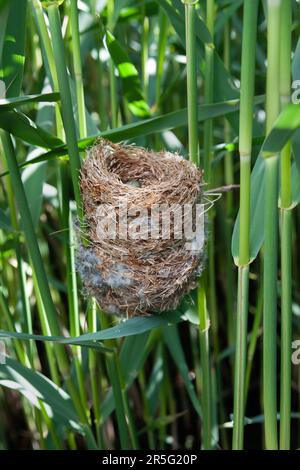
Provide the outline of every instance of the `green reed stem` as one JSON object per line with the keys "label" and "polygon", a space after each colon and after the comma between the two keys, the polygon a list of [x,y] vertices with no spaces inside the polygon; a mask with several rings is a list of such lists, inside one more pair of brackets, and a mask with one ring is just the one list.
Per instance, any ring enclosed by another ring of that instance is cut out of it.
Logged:
{"label": "green reed stem", "polygon": [[[273,155],[265,159],[265,191],[264,250],[264,297],[263,320],[264,333],[263,338],[263,398],[265,421],[265,444],[267,449],[277,449],[278,445],[277,432],[277,350],[276,346],[277,336],[277,278],[278,246],[278,155]],[[275,120],[279,113],[280,105],[279,99],[280,95],[279,85],[280,67],[280,34],[281,12],[281,1],[268,0],[268,16],[267,20],[268,30],[267,59],[268,63],[267,72],[267,88],[266,93],[267,133],[269,132]]]}
{"label": "green reed stem", "polygon": [[[292,321],[292,216],[291,205],[292,201],[291,182],[291,146],[289,142],[281,153],[281,353],[280,394],[280,450],[290,450],[291,420],[291,365]],[[291,4],[291,0],[285,0],[281,6],[281,21],[280,76],[280,89],[281,109],[290,101],[291,77],[291,29],[292,25]]]}
{"label": "green reed stem", "polygon": [[240,117],[239,149],[240,155],[240,221],[238,275],[237,322],[236,333],[236,352],[234,380],[234,421],[232,446],[234,450],[243,449],[244,435],[245,391],[245,382],[247,339],[248,303],[250,248],[250,179],[251,167],[252,133],[253,106],[255,71],[255,51],[257,22],[258,0],[245,0],[244,5],[242,51],[241,80]]}
{"label": "green reed stem", "polygon": [[161,7],[159,11],[158,26],[159,31],[158,46],[158,53],[156,71],[155,96],[155,109],[158,110],[160,101],[161,91],[161,85],[163,74],[163,70],[167,43],[168,21],[167,17],[163,9]]}
{"label": "green reed stem", "polygon": [[81,198],[79,184],[80,158],[77,143],[76,128],[74,118],[72,102],[68,75],[65,58],[64,45],[62,36],[61,25],[58,6],[54,4],[47,7],[53,48],[58,80],[59,89],[61,97],[61,109],[70,161],[71,175],[79,219],[82,220],[82,211]]}
{"label": "green reed stem", "polygon": [[[74,79],[76,86],[76,100],[78,115],[79,138],[84,139],[87,135],[87,129],[85,107],[85,102],[83,86],[83,80],[81,56],[80,46],[79,25],[79,21],[77,0],[71,0],[71,7],[70,11],[71,17],[71,26],[72,46],[71,50],[73,59],[74,73]],[[78,296],[75,262],[75,242],[72,216],[69,205],[69,193],[65,194],[67,206],[66,217],[64,222],[64,226],[68,227],[69,233],[69,239],[65,247],[67,259],[68,293],[68,298],[70,298],[69,308],[71,324],[71,332],[76,336],[80,335]],[[75,365],[81,400],[86,409],[86,413],[88,416],[88,402],[85,388],[81,354],[80,348],[75,348],[74,352],[75,358]],[[67,175],[64,175],[63,184],[67,183]],[[91,380],[95,380],[94,375]]]}
{"label": "green reed stem", "polygon": [[246,378],[245,383],[245,404],[247,403],[248,393],[249,395],[250,383],[251,375],[253,366],[253,362],[258,340],[261,332],[261,328],[263,309],[263,287],[260,283],[258,294],[258,298],[256,303],[253,324],[249,342],[247,358]]}
{"label": "green reed stem", "polygon": [[142,7],[142,35],[141,42],[142,52],[141,57],[142,65],[141,63],[142,73],[142,82],[144,94],[146,101],[148,97],[148,86],[149,78],[147,68],[149,52],[149,19],[146,14],[146,1],[144,0]]}
{"label": "green reed stem", "polygon": [[[225,242],[226,274],[227,284],[229,287],[226,292],[227,331],[227,339],[230,346],[234,341],[234,336],[233,317],[232,313],[234,310],[234,292],[235,288],[234,281],[234,272],[231,254],[231,239],[234,216],[233,192],[229,190],[225,196],[226,204],[225,231]],[[232,151],[226,151],[224,159],[224,172],[225,184],[229,186],[234,183],[234,178],[233,155]],[[230,23],[229,20],[225,23],[224,30],[224,64],[227,70],[230,72],[231,63],[230,30]],[[226,117],[224,119],[224,138],[226,143],[230,142],[232,138],[231,127]]]}
{"label": "green reed stem", "polygon": [[[104,449],[104,442],[102,430],[101,426],[100,399],[100,393],[98,381],[97,366],[97,352],[89,348],[88,354],[89,374],[90,372],[91,390],[92,400],[94,416],[94,423],[96,431],[97,444],[99,449]],[[97,308],[95,300],[91,298],[88,308],[88,328],[89,332],[97,331]]]}
{"label": "green reed stem", "polygon": [[101,60],[100,54],[98,54],[97,60],[98,82],[98,111],[100,119],[100,130],[103,131],[107,129],[108,125],[108,121],[106,109],[106,96],[104,82],[104,67]]}
{"label": "green reed stem", "polygon": [[198,135],[197,112],[197,77],[196,54],[196,42],[195,19],[195,2],[191,0],[185,0],[185,17],[186,21],[185,25],[186,31],[186,49],[187,71],[187,95],[188,117],[189,152],[189,159],[197,165],[199,164],[198,143]]}
{"label": "green reed stem", "polygon": [[[109,60],[109,76],[110,94],[111,116],[111,127],[114,128],[118,126],[118,110],[117,87],[117,79],[115,73],[115,66],[111,57]],[[108,29],[111,29],[112,25],[113,12],[114,6],[114,0],[108,0],[107,7]]]}
{"label": "green reed stem", "polygon": [[59,87],[58,86],[58,81],[53,52],[53,50],[46,23],[45,21],[43,9],[40,0],[32,0],[33,10],[36,20],[41,40],[45,53],[45,59],[48,64],[50,74],[50,78],[53,82],[53,89],[58,91]]}
{"label": "green reed stem", "polygon": [[71,22],[72,44],[73,61],[74,69],[74,74],[76,89],[76,93],[78,112],[79,133],[81,138],[86,137],[87,133],[86,121],[85,106],[83,83],[82,68],[80,46],[79,28],[78,19],[78,11],[77,0],[71,0]]}
{"label": "green reed stem", "polygon": [[[208,44],[205,44],[205,74],[204,81],[205,85],[204,90],[204,100],[206,104],[213,102],[214,98],[214,43]],[[203,152],[204,170],[204,176],[207,183],[210,183],[211,175],[212,143],[213,145],[213,122],[211,118],[204,121],[204,148]],[[215,0],[206,0],[206,24],[213,41],[214,31],[215,9]]]}
{"label": "green reed stem", "polygon": [[[189,160],[198,165],[199,163],[198,136],[197,113],[197,78],[196,55],[195,7],[195,2],[191,0],[185,0],[185,7],[186,46],[187,74],[187,96],[188,114]],[[200,333],[200,348],[203,397],[202,396],[203,407],[203,446],[206,450],[211,448],[211,395],[210,372],[209,347],[209,324],[205,293],[202,283],[198,288],[197,297],[198,311],[200,323],[199,325]]]}
{"label": "green reed stem", "polygon": [[209,342],[209,329],[210,325],[206,302],[206,296],[204,286],[201,284],[197,291],[197,301],[199,316],[199,331],[201,369],[202,389],[202,393],[203,433],[203,448],[206,450],[211,449],[212,443],[212,414],[211,391],[211,377],[210,366],[209,349],[210,351]]}

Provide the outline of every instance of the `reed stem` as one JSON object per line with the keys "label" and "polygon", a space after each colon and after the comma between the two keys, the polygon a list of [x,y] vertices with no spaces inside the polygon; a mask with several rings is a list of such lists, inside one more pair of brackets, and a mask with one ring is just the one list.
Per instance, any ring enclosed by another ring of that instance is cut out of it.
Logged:
{"label": "reed stem", "polygon": [[[278,170],[279,156],[275,154],[265,158],[265,208],[264,231],[264,280],[263,332],[263,397],[265,421],[265,444],[267,449],[278,449],[277,426],[277,351],[276,345],[277,337],[277,275],[278,253]],[[269,133],[279,113],[280,105],[280,91],[279,87],[280,65],[280,45],[281,0],[268,0],[267,37],[267,59],[268,63],[267,70],[266,111],[266,131]]]}
{"label": "reed stem", "polygon": [[250,250],[250,180],[251,166],[253,106],[255,71],[255,53],[258,0],[245,0],[244,5],[242,51],[241,81],[240,116],[239,141],[240,163],[240,223],[239,246],[238,276],[237,315],[236,338],[236,354],[234,374],[234,421],[232,446],[234,450],[243,449],[244,435],[245,391],[245,384],[247,333],[249,276]]}
{"label": "reed stem", "polygon": [[[291,424],[291,357],[292,351],[291,347],[292,341],[292,214],[291,167],[291,145],[289,141],[281,152],[281,203],[280,207],[281,229],[281,361],[280,384],[280,450],[286,450],[290,449]],[[292,25],[291,16],[291,0],[285,0],[281,6],[280,76],[280,92],[281,108],[283,109],[290,100],[291,78],[291,29]]]}

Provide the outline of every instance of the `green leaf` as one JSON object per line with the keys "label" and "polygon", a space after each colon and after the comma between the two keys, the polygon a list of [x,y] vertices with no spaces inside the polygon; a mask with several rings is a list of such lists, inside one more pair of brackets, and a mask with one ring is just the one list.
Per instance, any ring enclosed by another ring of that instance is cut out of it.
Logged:
{"label": "green leaf", "polygon": [[34,122],[21,112],[15,110],[11,110],[4,113],[0,113],[0,127],[15,136],[32,145],[48,149],[62,145],[63,143],[60,139],[39,127]]}
{"label": "green leaf", "polygon": [[[187,108],[181,110],[172,112],[158,117],[154,117],[140,122],[130,124],[117,128],[103,132],[101,136],[116,142],[118,141],[130,139],[143,135],[149,135],[156,132],[161,132],[187,125]],[[239,110],[239,100],[231,100],[226,102],[209,105],[204,105],[198,106],[198,121],[200,122],[210,118],[219,116]]]}
{"label": "green leaf", "polygon": [[300,39],[298,39],[292,63],[292,75],[293,81],[300,80]]}
{"label": "green leaf", "polygon": [[[214,98],[216,101],[220,101],[237,98],[239,97],[239,92],[234,84],[233,80],[216,50],[214,50],[214,77],[222,77],[222,79],[216,80],[214,84]],[[166,0],[157,0],[157,1],[165,11],[177,34],[184,48],[186,47],[185,34],[185,15],[184,6],[180,0],[176,0],[171,4]],[[205,65],[203,61],[204,53],[204,44],[212,42],[211,36],[203,20],[196,14],[196,23],[195,30],[197,42],[197,48],[199,64],[200,64],[203,76],[204,76],[203,69]],[[234,116],[230,117],[230,122],[235,131],[238,133],[238,117]]]}
{"label": "green leaf", "polygon": [[0,228],[6,230],[10,232],[13,231],[13,227],[11,225],[9,217],[6,214],[1,208],[0,210]]}
{"label": "green leaf", "polygon": [[[179,36],[185,47],[185,15],[184,6],[181,0],[174,0],[171,3],[166,0],[157,0],[158,5],[162,7],[165,11],[168,17],[172,23],[175,30]],[[197,37],[203,44],[213,42],[209,31],[204,21],[196,14],[196,22],[195,29]]]}
{"label": "green leaf", "polygon": [[[46,177],[47,161],[45,161],[34,165],[30,165],[26,167],[22,174],[22,179],[28,203],[31,213],[34,226],[37,227],[39,221],[43,197],[43,187]],[[54,107],[47,105],[41,107],[38,111],[36,121],[37,124],[43,129],[50,132],[53,128],[54,121]],[[31,147],[30,152],[27,156],[26,160],[30,160],[33,154],[41,153],[43,150]]]}
{"label": "green leaf", "polygon": [[[133,123],[117,128],[105,131],[98,135],[89,137],[78,142],[78,147],[80,151],[84,151],[89,147],[94,144],[99,137],[103,137],[115,142],[136,138],[141,135],[146,136],[158,132],[162,132],[187,125],[187,109],[185,108],[178,111],[168,113],[164,115]],[[239,108],[239,100],[230,100],[224,102],[198,106],[198,121],[202,122],[208,119],[225,115],[236,112]],[[24,162],[19,166],[21,168],[31,164],[35,164],[62,156],[67,155],[67,148],[64,143],[46,153],[29,161]],[[27,127],[22,130],[23,140],[30,143],[36,136],[36,125],[29,120],[27,124],[30,128]],[[263,101],[264,97],[255,97],[255,102],[259,103]],[[51,145],[53,136],[48,134],[48,145]],[[19,137],[21,133],[16,126],[15,135]],[[10,126],[12,134],[14,134],[14,127]],[[4,176],[8,173],[4,172],[0,176]],[[0,115],[0,127],[1,125],[1,113]]]}
{"label": "green leaf", "polygon": [[275,122],[262,147],[262,152],[263,156],[267,157],[275,153],[279,153],[283,149],[285,145],[291,138],[295,132],[300,126],[300,104],[291,104],[286,105],[282,112],[279,115]]}
{"label": "green leaf", "polygon": [[[254,166],[251,176],[251,182],[250,215],[251,224],[250,229],[250,263],[256,258],[264,240],[264,182],[265,162],[263,158],[259,155]],[[239,233],[240,215],[239,212],[235,222],[233,233],[231,250],[232,248],[232,255],[236,264],[238,265],[239,251]]]}
{"label": "green leaf", "polygon": [[82,346],[95,349],[101,352],[112,352],[112,349],[104,346],[101,343],[90,341],[86,339],[81,340],[81,337],[70,337],[68,338],[60,336],[47,336],[31,334],[25,333],[13,332],[2,330],[0,330],[0,338],[12,338],[22,340],[30,340],[50,342],[64,344],[68,344],[73,345]]}
{"label": "green leaf", "polygon": [[[127,125],[121,127],[106,131],[98,135],[89,137],[78,142],[78,147],[80,151],[84,151],[89,147],[94,144],[99,137],[107,138],[115,142],[124,140],[133,139],[141,135],[149,135],[156,132],[162,132],[166,130],[170,130],[187,124],[187,108],[181,110]],[[201,122],[208,119],[225,115],[236,112],[239,108],[239,100],[230,100],[225,102],[198,106],[198,121]],[[59,157],[63,157],[67,155],[67,149],[66,145],[62,144],[50,151],[29,161],[22,162],[19,167],[21,168],[31,164],[38,163]],[[264,96],[259,96],[255,98],[255,103],[260,103],[264,101]],[[3,172],[0,176],[5,176],[8,172]],[[24,139],[26,142],[26,132],[24,132]],[[15,135],[18,136],[18,128]],[[30,136],[32,141],[31,131],[30,130]],[[35,127],[32,132],[36,132]],[[0,117],[0,125],[1,123],[1,115]],[[13,134],[13,126],[12,131]]]}
{"label": "green leaf", "polygon": [[9,12],[10,5],[8,0],[1,0],[0,5],[0,69],[2,66],[2,54],[5,35],[7,24]]}
{"label": "green leaf", "polygon": [[[151,349],[151,345],[148,347],[149,331],[135,336],[130,336],[126,338],[122,345],[120,356],[121,371],[123,375],[126,386],[126,388],[130,387],[137,375],[142,368]],[[111,389],[107,394],[101,405],[101,415],[104,421],[107,419],[114,410],[115,406],[115,400]]]}
{"label": "green leaf", "polygon": [[170,325],[181,321],[182,312],[178,311],[167,312],[162,314],[142,317],[134,317],[125,321],[121,321],[118,325],[110,328],[92,333],[87,333],[77,337],[71,337],[67,338],[59,336],[52,336],[34,335],[22,333],[11,332],[0,330],[0,337],[7,337],[26,340],[32,340],[45,341],[64,344],[80,345],[90,347],[99,347],[99,349],[106,351],[111,351],[111,349],[95,343],[93,342],[125,337],[144,333],[153,329],[156,328]]}
{"label": "green leaf", "polygon": [[[103,137],[116,142],[124,140],[133,139],[141,135],[146,136],[158,132],[162,132],[183,126],[187,124],[187,108],[184,109],[123,126],[119,128],[108,130],[98,135],[89,137],[78,142],[78,147],[81,152],[85,150],[89,147],[94,144],[99,137]],[[227,115],[236,112],[239,108],[239,100],[229,100],[224,102],[198,106],[198,121],[201,122],[211,118]],[[22,162],[19,167],[21,168],[31,164],[35,164],[59,157],[63,157],[67,155],[67,150],[66,145],[61,143],[61,145],[55,147],[50,151],[29,161]],[[30,128],[22,129],[23,140],[27,142],[31,143],[36,136],[36,126],[29,119],[27,124]],[[259,96],[254,99],[256,104],[263,102],[265,96]],[[49,147],[54,136],[48,134],[47,140]],[[21,133],[17,127],[15,134],[18,138]],[[10,126],[12,134],[14,134],[14,130],[13,126]],[[0,176],[5,176],[8,172],[3,172]],[[26,139],[28,129],[28,141]],[[0,116],[0,127],[1,125],[1,114]],[[43,146],[45,148],[45,141]]]}
{"label": "green leaf", "polygon": [[11,98],[4,98],[0,99],[0,113],[5,112],[11,109],[13,109],[26,104],[39,102],[55,102],[59,101],[60,97],[59,93],[47,93],[43,94],[40,94],[23,96]]}
{"label": "green leaf", "polygon": [[163,379],[163,361],[161,352],[159,351],[153,368],[150,376],[146,394],[149,405],[149,412],[150,416],[154,416],[157,411],[159,404],[159,393],[160,389]]}
{"label": "green leaf", "polygon": [[141,117],[145,117],[150,116],[150,109],[143,95],[142,88],[137,69],[131,61],[126,51],[111,33],[107,29],[105,36],[104,42],[109,53],[113,61],[119,72],[122,81],[123,91],[126,99],[128,103],[128,107],[134,116]]}
{"label": "green leaf", "polygon": [[178,331],[177,325],[174,325],[163,329],[164,338],[170,353],[181,375],[185,385],[188,394],[196,412],[197,412],[200,417],[202,415],[199,400],[197,396],[189,375],[189,370],[185,358]]}
{"label": "green leaf", "polygon": [[63,0],[41,0],[41,3],[44,8],[46,8],[50,6],[59,6],[65,1]]}
{"label": "green leaf", "polygon": [[122,371],[122,375],[126,383],[131,383],[136,377],[141,368],[144,361],[144,355],[146,350],[147,344],[148,339],[150,334],[150,330],[143,333],[132,336],[126,337],[121,349],[120,360]]}
{"label": "green leaf", "polygon": [[43,403],[50,417],[58,423],[72,429],[77,432],[82,431],[82,427],[78,420],[77,414],[74,409],[73,404],[68,394],[56,385],[49,379],[42,374],[26,367],[6,355],[5,360],[5,364],[0,363],[0,385],[17,391],[23,395],[31,404],[40,409],[40,401]]}
{"label": "green leaf", "polygon": [[120,13],[123,8],[129,3],[128,0],[118,0],[114,5],[112,20],[111,29],[113,30],[116,24]]}
{"label": "green leaf", "polygon": [[242,5],[243,1],[244,0],[236,0],[224,8],[220,10],[216,18],[215,30],[215,34],[216,33],[220,31],[224,28],[225,23],[231,18],[238,8]]}
{"label": "green leaf", "polygon": [[[181,321],[182,312],[178,310],[177,311],[167,312],[161,314],[142,317],[134,317],[122,322],[115,326],[95,333],[88,333],[78,337],[79,342],[88,341],[114,339],[144,333],[153,329],[176,323]],[[74,345],[78,341],[75,337],[74,340]]]}
{"label": "green leaf", "polygon": [[291,182],[292,188],[292,205],[295,206],[300,203],[300,177],[298,169],[297,171],[297,166],[296,162],[293,162],[292,165],[291,172],[292,178]]}
{"label": "green leaf", "polygon": [[6,87],[6,96],[8,97],[19,96],[21,88],[25,58],[25,30],[26,22],[27,0],[10,0],[10,9],[7,24],[2,56],[2,67],[0,73],[0,77],[4,80]]}
{"label": "green leaf", "polygon": [[[250,211],[250,218],[251,222],[250,233],[250,263],[256,258],[264,240],[264,187],[265,183],[264,179],[265,161],[260,155],[256,161],[251,176],[251,188]],[[296,168],[296,163],[293,161],[291,170],[292,180],[292,205],[294,206],[300,203],[300,178],[299,173]],[[238,265],[239,249],[239,234],[240,214],[238,213],[233,231],[232,242],[232,255],[236,264]],[[279,191],[278,198],[280,194],[280,187]]]}
{"label": "green leaf", "polygon": [[[76,87],[75,82],[71,76],[69,76],[69,82],[71,94],[73,109],[75,118],[75,122],[77,126],[78,136],[79,134],[78,125],[79,119],[78,112],[78,108],[76,94]],[[86,136],[88,137],[89,136],[94,135],[99,132],[99,130],[94,121],[91,115],[87,110],[85,107],[85,112],[87,128],[87,132]]]}

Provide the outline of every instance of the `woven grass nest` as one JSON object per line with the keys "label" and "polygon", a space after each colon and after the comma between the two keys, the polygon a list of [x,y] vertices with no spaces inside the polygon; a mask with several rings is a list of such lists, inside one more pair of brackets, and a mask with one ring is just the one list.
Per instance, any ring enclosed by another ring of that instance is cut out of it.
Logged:
{"label": "woven grass nest", "polygon": [[[188,248],[186,236],[176,240],[174,228],[174,219],[171,225],[171,237],[164,239],[160,232],[156,238],[136,239],[136,234],[132,237],[130,230],[126,231],[126,237],[116,234],[115,238],[107,238],[99,237],[99,207],[106,207],[105,217],[115,219],[117,228],[120,221],[120,208],[124,203],[129,211],[128,223],[134,224],[139,214],[136,209],[144,210],[148,214],[153,205],[180,205],[189,204],[194,208],[201,200],[203,183],[201,170],[180,156],[169,152],[154,152],[135,146],[112,143],[101,138],[88,152],[81,171],[81,188],[85,225],[85,237],[88,237],[88,244],[81,243],[77,250],[76,265],[82,279],[85,291],[96,298],[101,308],[107,312],[129,316],[150,314],[175,309],[183,296],[196,286],[197,279],[201,272],[203,261],[204,249],[197,253]],[[161,216],[158,220],[161,230]]]}

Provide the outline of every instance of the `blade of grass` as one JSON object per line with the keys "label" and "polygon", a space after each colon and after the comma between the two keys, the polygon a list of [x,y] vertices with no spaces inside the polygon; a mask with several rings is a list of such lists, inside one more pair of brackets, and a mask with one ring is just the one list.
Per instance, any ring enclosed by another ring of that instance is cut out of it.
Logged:
{"label": "blade of grass", "polygon": [[5,112],[10,109],[14,109],[26,104],[33,103],[37,103],[52,102],[59,101],[60,98],[59,93],[46,93],[42,94],[30,95],[10,98],[0,98],[0,112]]}

